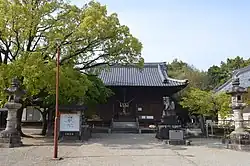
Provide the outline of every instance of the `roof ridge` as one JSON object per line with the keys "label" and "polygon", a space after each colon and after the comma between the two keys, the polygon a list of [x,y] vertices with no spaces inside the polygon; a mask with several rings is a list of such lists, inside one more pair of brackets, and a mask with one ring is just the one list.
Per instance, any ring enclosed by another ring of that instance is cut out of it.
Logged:
{"label": "roof ridge", "polygon": [[244,67],[243,68],[237,69],[233,71],[232,70],[232,75],[225,83],[214,89],[215,92],[218,92],[225,87],[230,83],[232,82],[233,77],[237,77],[241,74],[245,72],[250,71],[250,65]]}
{"label": "roof ridge", "polygon": [[101,78],[105,85],[110,86],[158,86],[162,87],[173,86],[186,86],[188,82],[169,79],[168,78],[166,68],[166,63],[162,62],[157,63],[155,62],[146,63],[148,62],[144,63],[144,64],[143,68],[138,67],[135,65],[130,64],[126,65],[119,64],[112,66],[110,66],[109,71],[102,70],[102,71],[98,77]]}
{"label": "roof ridge", "polygon": [[166,62],[144,62],[144,64],[166,64]]}
{"label": "roof ridge", "polygon": [[237,76],[242,73],[250,70],[250,65],[246,66],[237,70],[236,69],[234,74]]}
{"label": "roof ridge", "polygon": [[216,92],[218,92],[225,87],[230,83],[232,82],[232,77],[229,79],[223,84],[215,88],[214,87],[214,92],[218,93]]}
{"label": "roof ridge", "polygon": [[[166,65],[166,63],[164,62],[158,62],[160,63],[156,62],[147,62],[143,64],[143,68],[146,67],[158,67],[158,65]],[[109,67],[113,68],[118,67],[122,67],[129,68],[127,67],[132,68],[140,68],[135,65],[137,64],[115,64]]]}

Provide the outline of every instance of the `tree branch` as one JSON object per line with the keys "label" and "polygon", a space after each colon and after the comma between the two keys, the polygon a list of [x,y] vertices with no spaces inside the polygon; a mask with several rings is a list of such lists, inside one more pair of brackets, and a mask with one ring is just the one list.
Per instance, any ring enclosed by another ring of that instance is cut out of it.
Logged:
{"label": "tree branch", "polygon": [[34,50],[39,42],[42,36],[42,35],[41,33],[38,37],[38,38],[32,48],[31,51],[35,51]]}
{"label": "tree branch", "polygon": [[109,55],[110,54],[103,54],[93,59],[86,63],[84,63],[86,64],[82,63],[77,64],[77,65],[84,64],[84,67],[85,68],[86,68],[99,59],[105,57]]}
{"label": "tree branch", "polygon": [[28,39],[28,42],[26,50],[28,51],[32,51],[31,50],[32,41],[34,40],[34,36],[31,36],[31,29],[30,31]]}
{"label": "tree branch", "polygon": [[37,30],[38,34],[40,32],[44,32],[49,29],[53,27],[53,25],[49,25],[49,26],[38,27]]}
{"label": "tree branch", "polygon": [[62,64],[66,61],[70,59],[75,57],[83,52],[84,52],[90,48],[93,44],[94,43],[89,43],[86,47],[79,49],[75,52],[76,53],[69,56],[65,57],[61,60],[61,64]]}
{"label": "tree branch", "polygon": [[97,63],[89,66],[85,66],[80,68],[76,68],[79,70],[84,70],[96,67],[104,65],[113,66],[108,62],[103,62],[101,63]]}
{"label": "tree branch", "polygon": [[17,44],[16,42],[17,46],[17,49],[13,56],[14,61],[16,57],[17,56],[20,49],[20,44],[18,36],[19,36],[18,32],[19,31],[15,30],[14,31],[16,35],[15,39],[16,37],[16,40]]}
{"label": "tree branch", "polygon": [[[75,53],[67,57],[64,57],[61,61],[61,63],[65,62],[65,61],[75,57],[82,53],[86,52],[86,50],[87,52],[89,48],[93,47],[93,48],[96,47],[101,43],[113,37],[111,36],[106,36],[106,37],[99,39],[93,40],[95,41],[90,41],[88,45],[86,47],[76,50]],[[92,51],[94,49],[90,50]],[[80,39],[79,41],[81,41]],[[70,42],[69,43],[70,45]]]}
{"label": "tree branch", "polygon": [[2,52],[4,56],[3,57],[3,63],[6,64],[7,64],[8,60],[9,59],[10,59],[8,55],[8,49],[9,51],[8,47],[8,44],[4,42],[4,40],[0,38],[0,40],[4,45],[6,48],[7,49],[3,49],[1,46],[1,52]]}
{"label": "tree branch", "polygon": [[5,52],[4,57],[3,63],[6,64],[7,64],[8,60],[8,54],[6,53]]}

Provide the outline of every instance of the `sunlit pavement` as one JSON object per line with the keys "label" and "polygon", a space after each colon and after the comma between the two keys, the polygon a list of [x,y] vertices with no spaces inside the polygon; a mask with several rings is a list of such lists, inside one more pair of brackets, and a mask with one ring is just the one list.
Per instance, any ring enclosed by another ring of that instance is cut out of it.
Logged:
{"label": "sunlit pavement", "polygon": [[[52,165],[72,166],[70,165],[78,166],[134,166],[181,166],[250,166],[250,153],[233,151],[220,148],[209,148],[208,145],[219,141],[212,139],[193,139],[193,145],[189,146],[170,146],[161,141],[156,140],[153,134],[94,134],[92,139],[88,142],[84,144],[80,143],[60,143],[59,152],[59,157],[64,158],[59,161],[55,160],[51,160],[53,152],[53,142],[40,143],[40,146],[28,146],[12,149],[0,149],[0,166],[14,165],[18,166],[25,165]],[[28,142],[28,140],[23,139],[24,143]],[[36,145],[37,141],[33,144]]]}

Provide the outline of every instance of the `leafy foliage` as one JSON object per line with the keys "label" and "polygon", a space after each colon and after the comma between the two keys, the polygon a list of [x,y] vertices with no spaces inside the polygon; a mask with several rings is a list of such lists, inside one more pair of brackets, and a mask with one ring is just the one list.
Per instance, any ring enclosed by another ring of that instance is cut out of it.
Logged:
{"label": "leafy foliage", "polygon": [[22,80],[22,84],[28,93],[26,98],[41,98],[47,105],[54,104],[55,86],[55,59],[56,47],[59,45],[61,49],[60,70],[60,103],[66,104],[75,102],[80,103],[86,102],[89,103],[103,102],[112,93],[96,78],[87,76],[85,73],[89,73],[92,68],[103,66],[106,67],[115,63],[136,63],[142,66],[143,60],[141,53],[142,45],[130,32],[128,27],[120,24],[117,14],[108,14],[106,7],[97,2],[92,1],[80,8],[60,0],[38,0],[40,1],[28,0],[24,1],[20,0],[11,1],[7,0],[1,0],[0,5],[0,70],[0,97],[3,102],[5,98],[2,90],[7,87],[12,77],[17,76]]}
{"label": "leafy foliage", "polygon": [[209,78],[209,85],[214,88],[219,86],[226,82],[226,81],[232,77],[232,72],[236,70],[247,66],[250,65],[250,58],[245,60],[241,57],[237,56],[236,58],[230,59],[228,58],[226,62],[221,62],[221,65],[219,66],[215,66],[215,65],[209,68],[207,74]]}
{"label": "leafy foliage", "polygon": [[[12,1],[6,0],[0,0],[0,101],[2,106],[6,101],[6,94],[3,93],[3,89],[9,86],[11,77],[18,76],[22,82],[22,87],[28,91],[23,102],[23,106],[35,102],[41,106],[47,108],[55,104],[55,72],[56,48],[60,47],[61,52],[60,67],[60,90],[59,104],[75,104],[82,103],[86,104],[93,103],[105,102],[106,98],[112,94],[95,76],[90,78],[87,74],[91,74],[93,68],[99,67],[106,68],[110,65],[117,63],[135,63],[142,67],[143,59],[141,55],[142,44],[130,32],[127,26],[120,24],[118,17],[116,13],[108,14],[106,7],[97,2],[92,1],[81,8],[79,8],[62,0],[16,0]],[[18,113],[19,118],[19,129],[21,118],[22,113]],[[42,117],[47,117],[44,112]]]}
{"label": "leafy foliage", "polygon": [[86,93],[86,98],[85,96],[84,100],[86,104],[91,106],[99,103],[101,104],[107,102],[107,100],[106,99],[114,94],[111,90],[105,87],[103,82],[98,78],[94,76],[88,76],[88,79],[93,83],[90,86],[90,87]]}
{"label": "leafy foliage", "polygon": [[231,103],[231,96],[225,93],[217,93],[219,94],[214,94],[213,97],[213,101],[215,108],[216,111],[218,111],[218,115],[223,119],[224,119],[230,114],[232,110],[229,106]]}
{"label": "leafy foliage", "polygon": [[[191,114],[198,114],[215,117],[219,114],[221,118],[225,118],[229,114],[231,110],[229,107],[230,100],[230,96],[224,93],[215,94],[211,91],[209,91],[215,87],[211,83],[211,78],[208,72],[200,71],[196,69],[190,65],[184,62],[180,61],[176,59],[172,63],[168,64],[168,72],[169,76],[179,79],[188,79],[189,83],[188,87],[184,90],[178,93],[177,98],[180,102],[181,105],[189,110]],[[213,72],[217,77],[218,73]],[[217,67],[217,72],[219,68],[221,68]],[[219,77],[215,79],[220,79]]]}
{"label": "leafy foliage", "polygon": [[42,53],[44,59],[55,59],[55,48],[58,43],[62,49],[61,55],[62,55],[61,63],[72,63],[78,66],[78,70],[84,70],[104,64],[121,63],[139,63],[143,60],[140,55],[142,47],[142,44],[134,37],[130,34],[128,27],[119,23],[119,19],[115,13],[108,15],[107,12],[106,6],[103,6],[99,3],[92,1],[81,8],[65,3],[64,1],[54,0],[49,1],[45,0],[33,1],[35,0],[28,0],[24,1],[18,0],[14,1],[2,0],[0,3],[0,11],[1,15],[0,22],[0,43],[1,47],[0,52],[2,56],[0,63],[1,62],[6,64],[15,60],[24,54],[22,52],[38,52]]}
{"label": "leafy foliage", "polygon": [[187,95],[183,97],[181,102],[180,103],[184,108],[188,108],[189,109],[191,113],[201,114],[201,115],[217,117],[217,115],[219,115],[223,118],[224,118],[229,114],[231,110],[229,107],[230,100],[230,96],[224,93],[217,94],[213,94],[212,92],[205,91],[195,88],[190,88],[189,94],[188,92]]}
{"label": "leafy foliage", "polygon": [[198,88],[203,90],[207,90],[208,88],[208,78],[206,72],[200,71],[194,67],[180,60],[175,59],[175,60],[167,65],[167,70],[169,77],[170,77],[183,80],[184,79],[188,79],[189,83],[189,85],[183,90],[177,93],[173,96],[177,101],[179,101],[190,92],[190,88]]}
{"label": "leafy foliage", "polygon": [[[36,96],[43,99],[47,104],[47,105],[55,103],[54,97],[55,93],[55,63],[52,61],[45,64],[41,55],[37,53],[32,53],[25,57],[27,58],[22,57],[21,59],[17,60],[11,64],[5,65],[7,70],[1,71],[2,79],[8,81],[5,84],[6,88],[9,85],[10,81],[14,76],[18,76],[22,81],[24,87],[27,92],[26,97]],[[76,101],[80,101],[81,98],[85,95],[87,90],[88,90],[91,83],[88,79],[86,75],[82,74],[69,65],[63,65],[60,69],[60,95],[59,102],[64,104],[71,103]],[[7,74],[4,78],[2,74]]]}
{"label": "leafy foliage", "polygon": [[181,102],[179,103],[185,108],[189,108],[190,112],[192,113],[196,113],[206,115],[211,114],[211,110],[213,110],[213,105],[211,104],[212,102],[211,94],[205,91],[199,90],[201,89],[194,88],[190,88],[189,94],[188,92],[184,97],[183,97]]}
{"label": "leafy foliage", "polygon": [[182,79],[188,79],[189,83],[187,90],[190,87],[199,88],[205,90],[208,88],[207,82],[208,80],[208,76],[207,78],[206,72],[200,71],[194,67],[180,60],[175,59],[175,60],[167,65],[167,71],[169,76],[173,78]]}

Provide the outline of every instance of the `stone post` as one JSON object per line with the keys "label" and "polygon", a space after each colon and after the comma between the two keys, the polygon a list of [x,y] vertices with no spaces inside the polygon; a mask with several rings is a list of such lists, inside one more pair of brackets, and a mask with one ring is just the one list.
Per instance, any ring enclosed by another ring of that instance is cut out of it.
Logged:
{"label": "stone post", "polygon": [[25,92],[24,91],[20,89],[20,85],[18,80],[15,77],[12,81],[11,87],[5,90],[9,95],[9,97],[8,101],[5,105],[6,108],[8,109],[7,122],[5,130],[0,133],[0,143],[3,144],[4,147],[10,147],[10,148],[14,147],[18,147],[22,145],[20,134],[17,130],[16,128],[17,124],[17,110],[21,108],[22,106],[22,104],[18,103],[21,97]]}

